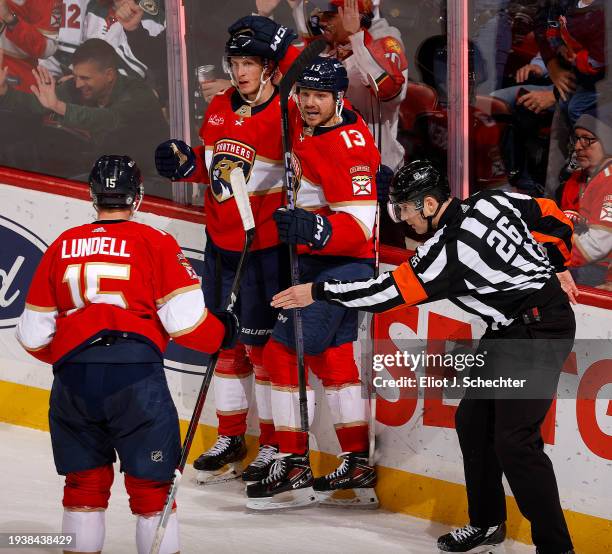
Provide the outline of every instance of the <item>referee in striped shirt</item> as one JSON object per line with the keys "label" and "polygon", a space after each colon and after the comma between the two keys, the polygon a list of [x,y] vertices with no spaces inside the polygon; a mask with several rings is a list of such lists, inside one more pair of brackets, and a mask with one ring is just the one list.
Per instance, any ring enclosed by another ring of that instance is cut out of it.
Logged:
{"label": "referee in striped shirt", "polygon": [[[486,352],[485,365],[477,374],[513,376],[521,367],[537,374],[539,393],[525,398],[502,398],[493,393],[486,396],[466,393],[456,412],[456,427],[463,456],[470,520],[469,525],[438,538],[438,548],[451,552],[468,552],[479,546],[500,544],[504,540],[506,512],[502,473],[506,476],[521,512],[531,523],[533,541],[539,554],[573,554],[573,548],[560,503],[552,462],[544,452],[540,427],[552,401],[563,364],[572,347],[575,334],[575,318],[569,302],[576,303],[577,289],[566,266],[570,258],[572,225],[553,201],[498,191],[483,191],[463,201],[451,197],[446,178],[430,161],[415,161],[401,168],[393,180],[388,207],[393,220],[406,222],[419,234],[435,232],[408,261],[376,278],[347,282],[322,282],[297,285],[277,294],[272,306],[286,309],[305,306],[320,301],[371,312],[382,312],[401,306],[448,299],[467,311],[480,317],[488,324],[478,352]],[[512,344],[505,339],[530,339]]]}

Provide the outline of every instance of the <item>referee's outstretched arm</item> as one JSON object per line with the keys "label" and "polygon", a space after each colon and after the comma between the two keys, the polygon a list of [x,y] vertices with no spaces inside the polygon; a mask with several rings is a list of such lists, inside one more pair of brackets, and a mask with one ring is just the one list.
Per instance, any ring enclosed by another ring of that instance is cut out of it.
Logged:
{"label": "referee's outstretched arm", "polygon": [[[558,275],[563,288],[574,303],[578,291],[567,269],[571,257],[573,225],[552,200],[532,198],[523,194],[496,192],[466,200],[463,204],[454,198],[446,209],[450,211],[444,225],[424,244],[418,247],[414,255],[392,272],[385,272],[376,278],[347,282],[331,281],[298,285],[277,294],[272,301],[273,307],[286,309],[306,306],[317,300],[370,312],[383,312],[405,305],[413,305],[429,301],[478,293],[502,292],[511,286],[494,280],[496,275],[505,275],[504,270],[513,269],[498,259],[496,268],[490,270],[493,275],[492,286],[476,291],[466,282],[472,261],[458,258],[457,243],[463,244],[467,229],[466,220],[476,218],[480,201],[495,203],[499,216],[490,220],[490,228],[484,230],[478,248],[481,252],[473,252],[481,263],[490,255],[492,242],[487,240],[488,234],[505,219],[515,240],[533,252],[533,239],[542,245],[546,251],[548,260],[535,268],[540,279],[547,280],[552,270]],[[513,219],[511,225],[508,217],[501,217],[505,213]]]}

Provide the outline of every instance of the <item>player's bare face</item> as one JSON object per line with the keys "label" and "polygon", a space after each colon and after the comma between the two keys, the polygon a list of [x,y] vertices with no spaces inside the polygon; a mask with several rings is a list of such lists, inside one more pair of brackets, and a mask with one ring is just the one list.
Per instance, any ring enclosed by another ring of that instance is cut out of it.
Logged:
{"label": "player's bare face", "polygon": [[418,234],[425,234],[428,229],[427,220],[422,217],[421,211],[416,209],[415,204],[411,202],[407,202],[400,205],[400,212],[401,220],[408,224]]}
{"label": "player's bare face", "polygon": [[75,85],[83,100],[87,102],[97,102],[109,95],[113,87],[115,80],[114,70],[108,69],[103,69],[95,62],[90,61],[81,63],[75,65],[73,71]]}
{"label": "player's bare face", "polygon": [[592,133],[581,128],[577,128],[574,137],[575,143],[574,147],[576,155],[576,160],[580,167],[585,170],[590,172],[597,169],[605,157],[605,153],[600,141]]}
{"label": "player's bare face", "polygon": [[264,67],[260,58],[256,57],[232,57],[230,60],[230,66],[234,80],[241,94],[250,100],[255,98],[259,90],[261,82],[261,77]]}
{"label": "player's bare face", "polygon": [[333,124],[335,120],[335,115],[336,103],[332,92],[301,88],[298,97],[302,115],[307,126],[311,127],[324,126]]}

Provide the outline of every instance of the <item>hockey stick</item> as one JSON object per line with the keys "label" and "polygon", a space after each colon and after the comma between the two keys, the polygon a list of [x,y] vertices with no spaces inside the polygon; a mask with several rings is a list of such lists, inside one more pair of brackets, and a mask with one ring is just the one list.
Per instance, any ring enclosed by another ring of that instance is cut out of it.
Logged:
{"label": "hockey stick", "polygon": [[[209,388],[219,356],[217,351],[211,358],[204,376],[182,448],[178,464],[173,476],[168,494],[149,554],[158,554],[165,532],[190,449],[196,432]],[[230,181],[245,233],[245,241],[230,291],[224,309],[232,312],[236,302],[241,280],[255,232],[255,224],[249,200],[244,174],[241,168],[234,168],[230,174]]]}
{"label": "hockey stick", "polygon": [[[291,139],[290,135],[288,102],[294,85],[303,72],[326,47],[326,43],[323,38],[319,38],[309,44],[292,64],[282,79],[279,86],[281,117],[281,126],[285,179],[285,186],[287,193],[288,208],[293,211],[296,206],[296,186],[294,173],[291,162]],[[309,428],[308,408],[306,390],[306,380],[301,310],[294,308],[294,330],[298,372],[299,402],[301,426],[301,431],[308,434]],[[295,246],[290,246],[291,281],[293,286],[299,284],[299,269],[297,253]],[[308,437],[306,445],[308,451]]]}
{"label": "hockey stick", "polygon": [[[375,441],[376,435],[375,431],[376,421],[376,400],[377,396],[373,381],[373,372],[370,386],[370,414],[368,430],[369,430],[369,465],[375,466]],[[376,137],[378,149],[382,156],[382,111],[378,85],[372,75],[367,75],[370,87],[376,99],[378,116]],[[374,234],[375,261],[374,270],[374,278],[378,277],[380,269],[380,205],[377,200],[376,207]],[[378,335],[378,314],[374,313],[372,316],[372,347],[368,357],[368,367],[372,368],[376,340]],[[377,122],[373,121],[373,128]]]}

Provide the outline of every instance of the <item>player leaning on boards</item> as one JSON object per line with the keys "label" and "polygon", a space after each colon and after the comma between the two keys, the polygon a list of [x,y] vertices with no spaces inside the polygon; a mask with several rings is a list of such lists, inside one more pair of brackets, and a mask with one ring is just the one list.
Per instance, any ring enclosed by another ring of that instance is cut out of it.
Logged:
{"label": "player leaning on boards", "polygon": [[[298,248],[300,279],[307,280],[364,278],[373,275],[373,228],[377,201],[375,179],[380,157],[367,126],[357,113],[344,105],[344,94],[348,86],[346,70],[336,58],[319,58],[296,80],[297,104],[289,104],[289,119],[292,141],[292,165],[295,176],[296,206],[295,210],[280,208],[274,215],[281,241]],[[335,504],[344,503],[349,506],[376,507],[378,502],[373,488],[376,482],[375,469],[368,465],[368,446],[367,401],[363,396],[359,373],[353,355],[353,343],[357,337],[357,312],[319,302],[302,312],[305,362],[322,381],[341,449],[342,464],[331,474],[314,479],[309,465],[307,433],[301,431],[293,314],[280,315],[272,335],[264,350],[264,364],[272,383],[272,411],[280,453],[266,478],[247,487],[248,507],[255,509],[283,508],[310,504],[316,499]],[[314,410],[314,391],[308,390],[308,405]],[[353,496],[337,493],[338,489],[354,490]]]}
{"label": "player leaning on boards", "polygon": [[266,476],[277,448],[270,405],[270,383],[262,361],[263,348],[270,335],[278,312],[268,305],[272,295],[282,289],[287,273],[286,248],[280,246],[272,214],[282,203],[282,185],[283,173],[278,88],[272,84],[279,69],[284,70],[298,51],[290,45],[296,34],[265,17],[246,16],[230,26],[225,59],[233,85],[222,94],[216,95],[208,107],[200,133],[203,145],[193,148],[178,139],[161,143],[156,152],[156,164],[160,174],[168,178],[209,184],[205,192],[206,241],[203,289],[207,306],[220,306],[229,291],[243,246],[244,236],[229,177],[230,171],[238,166],[243,170],[256,223],[255,233],[236,308],[242,326],[237,346],[220,354],[214,377],[215,399],[219,424],[217,442],[194,462],[198,483],[211,483],[238,477],[241,472],[241,462],[246,456],[245,435],[252,377],[255,372],[255,398],[259,417],[260,447],[258,456],[242,474],[244,481],[256,481]]}
{"label": "player leaning on boards", "polygon": [[[536,394],[528,399],[475,398],[468,392],[456,412],[456,427],[463,456],[470,522],[465,527],[438,538],[438,548],[450,552],[467,552],[485,545],[499,544],[504,541],[506,512],[502,473],[506,476],[521,512],[531,523],[533,541],[539,554],[556,554],[574,552],[561,507],[553,467],[543,448],[540,427],[551,403],[562,366],[573,343],[576,322],[569,301],[575,302],[577,290],[565,266],[569,261],[572,232],[571,223],[552,201],[496,191],[481,192],[463,201],[451,197],[448,185],[440,170],[427,161],[415,161],[400,169],[393,180],[388,207],[395,220],[408,222],[419,235],[435,229],[435,235],[416,250],[415,255],[392,272],[383,273],[376,279],[347,282],[330,281],[297,285],[275,296],[273,306],[281,308],[308,306],[315,300],[362,310],[380,312],[404,305],[412,305],[447,298],[465,310],[483,318],[489,324],[478,349],[486,353],[484,370],[512,376],[516,364],[524,364],[528,371],[545,369],[539,376],[548,394]],[[523,341],[520,348],[506,344],[503,339],[535,339],[554,339],[557,344],[542,355],[536,348],[523,348],[534,341]],[[537,364],[530,356],[538,354]]]}
{"label": "player leaning on boards", "polygon": [[[17,339],[37,359],[53,364],[54,378],[50,400],[49,421],[54,458],[58,474],[65,475],[63,533],[76,533],[76,541],[68,551],[93,553],[102,551],[105,532],[105,513],[110,495],[116,451],[119,456],[132,511],[137,516],[136,541],[138,554],[148,554],[180,451],[179,420],[164,375],[162,355],[170,337],[178,343],[210,354],[233,344],[238,324],[228,312],[213,315],[206,309],[198,277],[170,234],[130,220],[142,201],[143,189],[140,172],[134,161],[125,156],[102,156],[94,165],[89,180],[97,221],[66,230],[46,251],[32,281],[24,312],[17,327]],[[177,515],[172,514],[160,553],[168,554],[180,551]]]}

